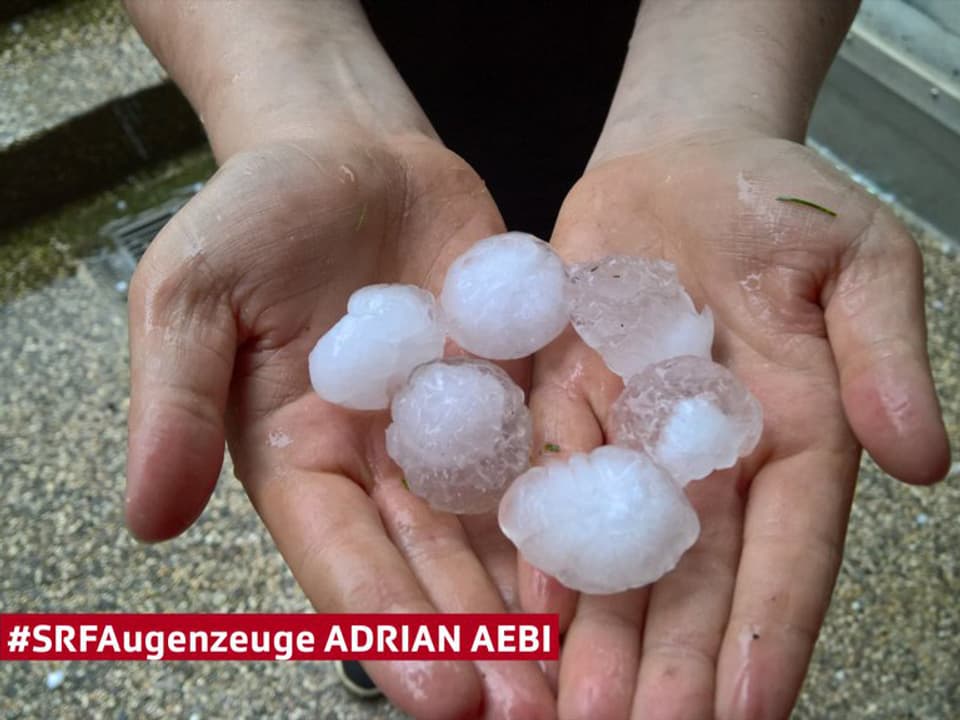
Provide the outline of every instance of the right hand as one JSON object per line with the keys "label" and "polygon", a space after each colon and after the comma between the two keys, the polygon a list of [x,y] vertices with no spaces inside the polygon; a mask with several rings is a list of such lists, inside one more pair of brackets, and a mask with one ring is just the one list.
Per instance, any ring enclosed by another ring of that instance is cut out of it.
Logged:
{"label": "right hand", "polygon": [[[951,456],[926,353],[921,255],[906,230],[883,205],[800,144],[747,131],[728,130],[663,142],[592,165],[566,198],[551,242],[568,263],[624,254],[670,260],[698,306],[709,305],[715,319],[714,357],[731,369],[763,405],[764,430],[756,450],[735,466],[686,487],[701,522],[700,538],[672,571],[650,586],[612,595],[574,595],[526,564],[519,570],[526,610],[559,613],[565,639],[559,671],[558,709],[561,717],[787,718],[797,698],[839,572],[862,444],[886,472],[907,482],[929,485],[946,475]],[[536,355],[530,405],[540,437],[534,444],[555,443],[566,452],[589,452],[610,437],[609,410],[624,386],[597,354],[570,331]],[[829,204],[836,216],[777,200],[785,191]]]}
{"label": "right hand", "polygon": [[[437,292],[449,263],[477,240],[503,230],[502,220],[482,181],[460,158],[421,134],[372,139],[365,131],[351,129],[269,143],[233,155],[203,190],[160,233],[140,263],[131,284],[129,301],[132,385],[129,422],[127,522],[136,536],[153,542],[179,534],[197,519],[217,482],[227,439],[238,476],[303,590],[319,612],[496,612],[516,608],[516,555],[492,516],[459,518],[434,511],[403,487],[398,470],[384,453],[384,432],[389,413],[355,413],[325,402],[310,389],[306,358],[315,341],[344,313],[349,293],[364,285],[384,282],[417,284]],[[533,663],[397,663],[370,663],[367,670],[390,699],[417,718],[486,717],[542,718],[554,716],[554,700],[540,670]],[[515,379],[526,384],[529,367],[521,362],[509,367]]]}

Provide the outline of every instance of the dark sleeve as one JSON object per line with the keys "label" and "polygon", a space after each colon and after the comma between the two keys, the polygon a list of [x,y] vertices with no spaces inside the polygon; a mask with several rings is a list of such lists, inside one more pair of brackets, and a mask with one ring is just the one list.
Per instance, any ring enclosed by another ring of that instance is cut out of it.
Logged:
{"label": "dark sleeve", "polygon": [[591,3],[511,2],[397,2],[393,0],[364,0],[364,5],[374,30],[447,146],[462,156],[483,176],[509,227],[548,237],[563,197],[582,172],[600,132],[620,74],[640,1]]}

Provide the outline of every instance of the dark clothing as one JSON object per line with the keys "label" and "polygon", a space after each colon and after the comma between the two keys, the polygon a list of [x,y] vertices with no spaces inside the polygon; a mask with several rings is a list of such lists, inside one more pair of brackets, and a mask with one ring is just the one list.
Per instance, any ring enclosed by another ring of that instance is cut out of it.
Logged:
{"label": "dark clothing", "polygon": [[591,2],[475,1],[420,2],[393,0],[364,0],[365,9],[380,40],[446,145],[466,159],[484,178],[510,230],[528,231],[547,239],[565,194],[581,175],[601,129],[620,74],[640,0]]}

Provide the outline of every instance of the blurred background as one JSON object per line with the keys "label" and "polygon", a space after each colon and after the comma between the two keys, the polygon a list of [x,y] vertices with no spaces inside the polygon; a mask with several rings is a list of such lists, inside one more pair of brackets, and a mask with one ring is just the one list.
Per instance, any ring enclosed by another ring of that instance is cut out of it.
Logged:
{"label": "blurred background", "polygon": [[[309,608],[227,465],[208,511],[185,536],[159,546],[139,546],[121,523],[127,398],[126,288],[136,262],[155,233],[215,170],[199,121],[129,25],[117,0],[4,0],[0,13],[0,611],[306,612]],[[811,122],[809,143],[890,205],[910,225],[925,256],[930,353],[953,447],[960,448],[960,0],[867,0],[827,79]],[[948,483],[926,489],[901,486],[865,459],[848,536],[846,557],[795,718],[960,718],[960,522],[960,464],[955,462]],[[0,718],[399,718],[385,703],[354,700],[341,688],[328,664],[100,663],[7,663],[0,666]]]}

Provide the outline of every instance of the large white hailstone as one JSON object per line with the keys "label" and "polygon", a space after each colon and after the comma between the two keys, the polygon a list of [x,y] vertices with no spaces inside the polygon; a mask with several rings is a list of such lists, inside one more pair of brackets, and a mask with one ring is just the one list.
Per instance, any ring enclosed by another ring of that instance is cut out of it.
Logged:
{"label": "large white hailstone", "polygon": [[645,451],[681,484],[705,477],[714,470],[732,467],[740,457],[746,456],[757,446],[762,430],[762,411],[759,402],[728,369],[709,360],[691,356],[673,358],[650,366],[627,381],[624,391],[611,407],[608,425],[615,444]]}
{"label": "large white hailstone", "polygon": [[309,356],[309,374],[314,390],[326,400],[348,408],[360,410],[375,410],[387,408],[394,393],[404,384],[415,367],[443,356],[445,337],[436,302],[430,293],[415,286],[379,284],[360,288],[349,297],[347,314],[318,341]]}
{"label": "large white hailstone", "polygon": [[450,335],[461,347],[478,356],[501,360],[525,357],[540,349],[559,335],[569,321],[564,296],[566,280],[563,263],[548,244],[526,233],[512,232],[483,239],[454,261],[448,270],[440,299]]}
{"label": "large white hailstone", "polygon": [[486,361],[467,358],[456,358],[432,362],[416,369],[403,389],[395,396],[391,405],[392,421],[386,432],[387,452],[402,469],[408,488],[438,509],[456,513],[483,513],[494,509],[511,481],[529,467],[532,438],[532,421],[524,400],[524,393],[502,369]]}
{"label": "large white hailstone", "polygon": [[512,484],[499,505],[499,527],[532,565],[553,576],[568,587],[588,593],[607,594],[650,584],[671,570],[699,536],[698,516],[678,484],[644,453],[620,447],[607,446],[528,470]]}
{"label": "large white hailstone", "polygon": [[708,307],[698,314],[694,303],[681,285],[674,265],[666,261],[630,256],[613,256],[593,262],[570,267],[567,297],[571,323],[584,342],[597,351],[611,370],[624,378],[634,375],[646,366],[667,358],[683,355],[694,355],[709,358],[714,334],[713,314]]}

